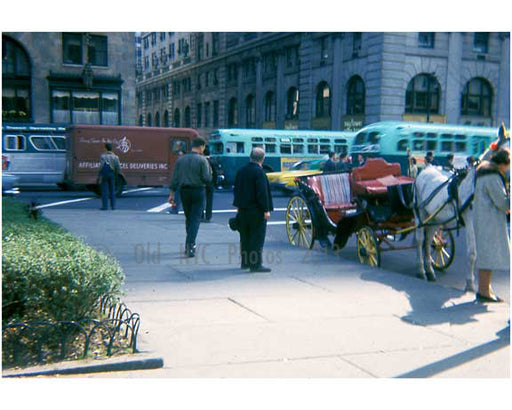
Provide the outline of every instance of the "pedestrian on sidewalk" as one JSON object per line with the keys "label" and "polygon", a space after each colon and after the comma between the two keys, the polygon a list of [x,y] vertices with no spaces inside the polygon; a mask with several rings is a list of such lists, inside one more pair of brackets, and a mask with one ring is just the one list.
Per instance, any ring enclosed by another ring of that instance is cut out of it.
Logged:
{"label": "pedestrian on sidewalk", "polygon": [[116,180],[120,172],[120,162],[118,156],[112,152],[112,143],[106,143],[105,146],[106,152],[102,153],[100,157],[100,169],[98,179],[101,186],[101,192],[102,206],[99,210],[108,210],[108,203],[110,198],[110,206],[113,211],[116,206],[116,188],[115,186]]}
{"label": "pedestrian on sidewalk", "polygon": [[196,239],[200,224],[205,198],[205,186],[210,183],[212,177],[210,167],[203,154],[206,144],[205,139],[198,137],[192,141],[192,151],[180,157],[175,164],[170,186],[171,191],[168,202],[174,204],[175,192],[179,190],[185,217],[186,232],[185,253],[186,257],[194,257],[196,249]]}
{"label": "pedestrian on sidewalk", "polygon": [[211,157],[209,147],[207,146],[204,151],[204,155],[208,162],[212,175],[212,179],[210,183],[206,185],[205,190],[206,199],[205,206],[205,210],[202,217],[201,222],[211,222],[213,205],[213,199],[216,181],[217,181],[217,163],[215,158]]}
{"label": "pedestrian on sidewalk", "polygon": [[265,156],[264,150],[260,148],[253,148],[250,157],[250,162],[238,171],[236,176],[234,188],[234,199],[233,204],[237,209],[237,215],[239,226],[241,258],[241,269],[248,269],[252,272],[270,272],[271,269],[262,265],[262,254],[265,238],[267,222],[270,218],[270,212],[273,211],[273,204],[268,179],[262,167]]}
{"label": "pedestrian on sidewalk", "polygon": [[493,270],[510,270],[510,241],[507,224],[507,216],[510,212],[509,196],[507,190],[506,172],[510,169],[510,155],[508,150],[502,149],[493,154],[490,161],[483,161],[477,168],[476,183],[474,195],[474,223],[477,253],[477,267],[479,271],[479,284],[476,299],[481,302],[502,302],[503,300],[494,294],[491,284]]}

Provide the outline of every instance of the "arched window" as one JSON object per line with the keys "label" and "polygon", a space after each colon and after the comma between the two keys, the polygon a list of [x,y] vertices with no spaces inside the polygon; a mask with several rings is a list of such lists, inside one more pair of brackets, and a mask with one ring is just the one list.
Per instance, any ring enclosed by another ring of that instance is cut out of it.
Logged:
{"label": "arched window", "polygon": [[331,107],[331,101],[330,88],[326,82],[322,82],[318,84],[316,92],[316,118],[330,117]]}
{"label": "arched window", "polygon": [[428,113],[433,114],[439,114],[440,90],[440,85],[436,78],[431,74],[419,74],[412,79],[407,87],[406,94],[405,113],[411,113],[424,114]]}
{"label": "arched window", "polygon": [[139,126],[143,126],[143,116],[142,113],[139,117]]}
{"label": "arched window", "polygon": [[152,118],[150,113],[148,113],[147,116],[147,122],[146,120],[147,124],[145,125],[149,126],[152,126]]}
{"label": "arched window", "polygon": [[180,127],[180,111],[177,107],[174,112],[173,121],[173,123],[174,127]]}
{"label": "arched window", "polygon": [[365,86],[363,80],[357,75],[350,78],[347,87],[347,100],[346,115],[365,115]]}
{"label": "arched window", "polygon": [[255,105],[255,101],[254,96],[251,94],[246,97],[246,127],[249,128],[255,128],[255,112],[256,114]]}
{"label": "arched window", "polygon": [[299,92],[297,88],[293,87],[290,87],[287,93],[287,106],[286,119],[289,120],[296,120],[298,119],[299,97]]}
{"label": "arched window", "polygon": [[238,125],[238,106],[236,98],[232,98],[229,100],[228,107],[228,127],[233,127]]}
{"label": "arched window", "polygon": [[31,69],[28,56],[24,49],[16,42],[3,34],[2,39],[2,117],[4,121],[31,121]]}
{"label": "arched window", "polygon": [[490,117],[491,113],[493,92],[491,86],[488,81],[482,78],[472,78],[466,85],[462,93],[461,114],[464,115],[472,115],[477,116]]}
{"label": "arched window", "polygon": [[270,122],[275,121],[276,113],[276,106],[275,95],[272,91],[268,91],[265,96],[265,120],[266,122]]}
{"label": "arched window", "polygon": [[158,111],[155,115],[155,125],[156,127],[160,127],[160,115]]}
{"label": "arched window", "polygon": [[190,128],[191,126],[191,119],[190,108],[188,105],[185,109],[185,126],[186,128]]}
{"label": "arched window", "polygon": [[169,114],[167,110],[165,110],[163,120],[163,126],[165,127],[169,127]]}

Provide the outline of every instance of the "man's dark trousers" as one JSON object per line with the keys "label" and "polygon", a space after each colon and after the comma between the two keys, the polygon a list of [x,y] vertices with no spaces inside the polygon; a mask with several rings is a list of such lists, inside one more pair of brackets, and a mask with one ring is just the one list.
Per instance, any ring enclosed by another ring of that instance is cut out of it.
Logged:
{"label": "man's dark trousers", "polygon": [[115,176],[114,172],[110,170],[110,166],[108,170],[102,170],[101,177],[101,189],[102,205],[102,209],[107,210],[108,208],[108,201],[110,197],[111,208],[115,209],[116,204],[115,189]]}
{"label": "man's dark trousers", "polygon": [[213,200],[214,191],[214,187],[212,185],[208,185],[205,189],[206,200],[205,215],[205,219],[207,220],[211,220],[212,216]]}
{"label": "man's dark trousers", "polygon": [[182,205],[186,220],[186,250],[190,249],[195,245],[197,234],[198,232],[205,199],[205,189],[202,187],[182,187],[180,191]]}
{"label": "man's dark trousers", "polygon": [[264,245],[267,222],[264,216],[264,212],[257,209],[240,209],[238,214],[240,239],[241,245],[241,266],[253,270],[260,268],[262,265],[262,250]]}

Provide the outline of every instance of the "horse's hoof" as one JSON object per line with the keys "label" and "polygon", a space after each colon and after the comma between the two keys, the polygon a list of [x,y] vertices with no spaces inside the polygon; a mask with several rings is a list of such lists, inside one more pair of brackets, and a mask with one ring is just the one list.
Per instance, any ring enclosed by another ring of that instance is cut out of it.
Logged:
{"label": "horse's hoof", "polygon": [[470,280],[467,280],[466,283],[465,292],[470,292],[475,293],[476,289],[474,282]]}
{"label": "horse's hoof", "polygon": [[428,281],[433,282],[435,282],[437,279],[435,274],[433,273],[431,273],[427,272],[427,277]]}
{"label": "horse's hoof", "polygon": [[417,275],[416,273],[416,277],[423,280],[427,280],[427,278],[425,274],[418,273]]}

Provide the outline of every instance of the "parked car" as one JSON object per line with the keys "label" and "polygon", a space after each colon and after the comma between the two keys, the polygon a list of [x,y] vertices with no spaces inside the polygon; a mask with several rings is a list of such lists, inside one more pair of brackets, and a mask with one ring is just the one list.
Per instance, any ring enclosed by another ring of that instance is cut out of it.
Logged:
{"label": "parked car", "polygon": [[267,173],[267,175],[271,188],[279,189],[287,193],[293,192],[296,188],[295,182],[295,178],[301,176],[318,174],[322,173],[322,169],[326,161],[324,158],[320,160],[308,160],[300,161],[293,165],[289,170],[280,172],[273,172]]}
{"label": "parked car", "polygon": [[9,160],[6,156],[2,155],[2,195],[15,195],[19,194],[19,187],[18,189],[19,178],[16,176],[7,172],[10,164]]}

